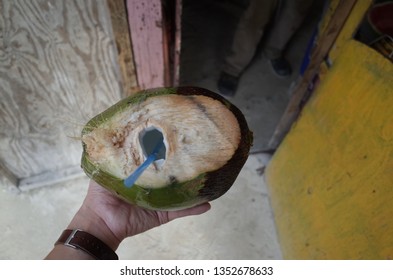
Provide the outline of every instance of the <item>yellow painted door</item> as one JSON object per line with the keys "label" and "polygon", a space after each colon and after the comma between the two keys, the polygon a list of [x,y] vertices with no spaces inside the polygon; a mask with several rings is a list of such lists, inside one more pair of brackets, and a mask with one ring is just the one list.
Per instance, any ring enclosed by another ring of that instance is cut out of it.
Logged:
{"label": "yellow painted door", "polygon": [[278,231],[284,257],[290,259],[393,259],[393,66],[391,62],[369,47],[351,39],[337,49],[334,63],[311,99],[305,107],[300,117],[275,154],[266,171],[266,180],[269,188]]}

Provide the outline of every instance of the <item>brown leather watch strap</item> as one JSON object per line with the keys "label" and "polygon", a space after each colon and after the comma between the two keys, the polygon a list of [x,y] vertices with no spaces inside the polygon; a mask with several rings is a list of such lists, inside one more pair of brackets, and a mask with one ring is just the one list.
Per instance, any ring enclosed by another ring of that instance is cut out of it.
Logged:
{"label": "brown leather watch strap", "polygon": [[77,229],[72,230],[68,229],[63,231],[63,232],[55,244],[55,245],[60,244],[71,247],[75,249],[79,249],[84,251],[92,256],[97,259],[102,260],[118,260],[118,256],[112,249],[99,239],[91,234],[81,230]]}

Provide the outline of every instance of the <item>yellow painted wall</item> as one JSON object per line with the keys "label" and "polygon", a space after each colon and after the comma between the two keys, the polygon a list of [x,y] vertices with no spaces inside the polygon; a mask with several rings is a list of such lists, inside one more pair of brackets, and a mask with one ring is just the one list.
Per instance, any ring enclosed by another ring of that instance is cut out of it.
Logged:
{"label": "yellow painted wall", "polygon": [[265,177],[269,189],[280,241],[284,257],[288,259],[393,259],[393,66],[391,62],[375,51],[355,40],[347,40],[335,54],[334,64],[327,74],[314,95],[304,108],[300,117],[275,154],[266,171]]}

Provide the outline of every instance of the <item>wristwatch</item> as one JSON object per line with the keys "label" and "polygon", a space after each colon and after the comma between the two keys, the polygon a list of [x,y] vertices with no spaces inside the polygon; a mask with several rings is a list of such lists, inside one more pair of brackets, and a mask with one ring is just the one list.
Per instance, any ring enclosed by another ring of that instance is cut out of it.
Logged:
{"label": "wristwatch", "polygon": [[63,231],[63,232],[55,244],[56,245],[60,244],[76,249],[82,250],[90,255],[96,259],[101,260],[118,260],[117,254],[107,245],[99,239],[91,234],[87,232],[83,231],[79,229],[68,229]]}

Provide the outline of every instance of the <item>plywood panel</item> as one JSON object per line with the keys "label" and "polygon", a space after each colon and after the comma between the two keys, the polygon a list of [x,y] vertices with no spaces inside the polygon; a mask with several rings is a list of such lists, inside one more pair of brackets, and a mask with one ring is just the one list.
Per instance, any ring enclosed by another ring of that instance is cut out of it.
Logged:
{"label": "plywood panel", "polygon": [[2,167],[19,180],[37,176],[53,171],[58,172],[79,165],[81,150],[80,141],[68,136],[78,136],[82,125],[90,118],[120,98],[119,73],[116,61],[116,55],[111,24],[106,1],[82,1],[78,0],[66,1],[44,0],[25,1],[3,0],[0,5],[0,160]]}

